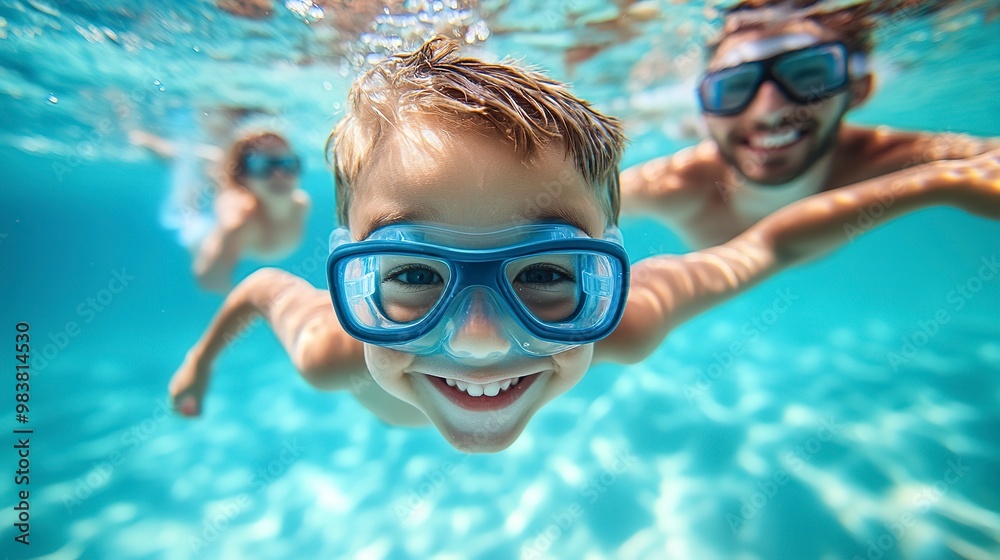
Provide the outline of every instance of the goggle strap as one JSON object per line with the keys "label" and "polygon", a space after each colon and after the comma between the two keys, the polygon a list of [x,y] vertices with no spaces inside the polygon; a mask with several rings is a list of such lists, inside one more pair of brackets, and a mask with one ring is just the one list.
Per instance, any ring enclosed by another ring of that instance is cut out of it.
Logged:
{"label": "goggle strap", "polygon": [[849,60],[849,74],[851,78],[856,79],[863,77],[869,73],[868,62],[868,58],[866,54],[860,52],[851,53]]}

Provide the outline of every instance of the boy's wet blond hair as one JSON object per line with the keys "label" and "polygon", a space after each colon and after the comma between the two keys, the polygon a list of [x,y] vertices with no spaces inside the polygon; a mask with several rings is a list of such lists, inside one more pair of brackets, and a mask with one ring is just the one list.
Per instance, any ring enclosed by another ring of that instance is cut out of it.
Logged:
{"label": "boy's wet blond hair", "polygon": [[610,223],[617,223],[620,204],[618,172],[625,141],[621,123],[592,109],[588,103],[570,94],[564,85],[533,71],[521,69],[509,64],[497,64],[460,56],[458,43],[442,36],[427,40],[416,52],[398,54],[384,60],[357,80],[349,92],[345,116],[335,127],[327,142],[327,154],[335,175],[338,220],[347,226],[353,186],[379,142],[410,115],[437,117],[446,125],[467,126],[470,120],[497,131],[526,159],[553,141],[561,143],[581,174],[595,189]]}

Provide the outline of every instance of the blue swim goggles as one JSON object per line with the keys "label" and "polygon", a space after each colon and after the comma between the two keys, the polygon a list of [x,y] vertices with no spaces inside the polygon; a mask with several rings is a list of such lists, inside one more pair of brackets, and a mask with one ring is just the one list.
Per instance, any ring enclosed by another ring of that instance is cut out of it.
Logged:
{"label": "blue swim goggles", "polygon": [[488,315],[494,326],[520,351],[530,356],[548,356],[604,338],[618,325],[624,310],[629,282],[629,262],[617,228],[609,228],[605,239],[593,239],[575,227],[559,223],[521,225],[498,231],[459,231],[434,225],[396,224],[380,228],[363,241],[351,243],[349,231],[342,227],[332,232],[327,270],[329,287],[335,311],[346,332],[360,341],[420,355],[444,352],[457,357],[467,357],[450,346],[452,337],[465,321]]}
{"label": "blue swim goggles", "polygon": [[285,175],[295,176],[300,175],[302,168],[301,158],[293,154],[281,155],[277,156],[260,154],[249,154],[243,160],[243,172],[251,177],[259,179],[266,179],[276,170],[281,170]]}
{"label": "blue swim goggles", "polygon": [[846,90],[849,83],[849,57],[847,48],[842,43],[832,42],[784,52],[769,58],[750,62],[708,73],[701,80],[698,90],[698,96],[703,113],[721,116],[731,116],[743,112],[753,100],[762,84],[768,80],[774,83],[786,98],[798,104],[803,104],[824,99]]}

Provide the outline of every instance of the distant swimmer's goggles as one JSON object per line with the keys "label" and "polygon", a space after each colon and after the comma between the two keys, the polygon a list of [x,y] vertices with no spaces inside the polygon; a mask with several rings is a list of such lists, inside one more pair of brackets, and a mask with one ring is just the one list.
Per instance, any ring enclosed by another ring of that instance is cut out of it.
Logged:
{"label": "distant swimmer's goggles", "polygon": [[849,55],[846,46],[841,43],[832,42],[784,52],[774,56],[707,73],[703,78],[698,89],[698,95],[703,112],[713,115],[728,116],[739,114],[747,108],[764,82],[769,79],[791,101],[801,104],[825,99],[847,89],[849,82]]}
{"label": "distant swimmer's goggles", "polygon": [[287,175],[296,176],[300,174],[302,166],[301,160],[297,155],[291,154],[276,156],[272,156],[261,154],[248,154],[243,161],[243,170],[245,174],[254,178],[261,179],[267,179],[274,171],[279,170]]}
{"label": "distant swimmer's goggles", "polygon": [[604,338],[612,332],[623,315],[629,282],[629,262],[617,228],[609,228],[605,239],[594,239],[570,225],[549,223],[519,226],[497,231],[457,231],[433,225],[401,224],[382,227],[361,242],[350,242],[350,233],[342,227],[331,234],[331,252],[327,266],[328,283],[336,313],[346,333],[364,342],[422,355],[444,352],[456,357],[468,357],[451,345],[453,335],[467,322],[488,320],[509,345],[530,356],[548,356]]}

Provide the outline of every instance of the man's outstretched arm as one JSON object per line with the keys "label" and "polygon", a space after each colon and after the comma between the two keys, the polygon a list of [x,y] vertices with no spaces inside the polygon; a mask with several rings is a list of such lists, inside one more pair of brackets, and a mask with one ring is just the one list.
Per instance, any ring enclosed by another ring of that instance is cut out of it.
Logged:
{"label": "man's outstretched arm", "polygon": [[[872,227],[921,208],[938,205],[950,205],[984,217],[1000,220],[1000,151],[993,151],[978,157],[932,163],[803,199],[774,213],[728,243],[682,256],[660,256],[643,259],[632,268],[632,280],[625,316],[615,333],[597,344],[596,358],[630,363],[643,359],[659,345],[671,329],[698,314],[750,288],[783,269],[822,255],[842,245]],[[882,213],[867,212],[872,221],[863,227],[858,224],[859,211],[878,205]]]}

